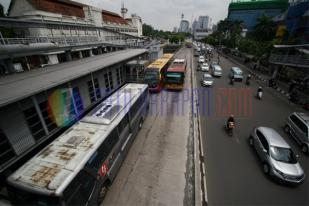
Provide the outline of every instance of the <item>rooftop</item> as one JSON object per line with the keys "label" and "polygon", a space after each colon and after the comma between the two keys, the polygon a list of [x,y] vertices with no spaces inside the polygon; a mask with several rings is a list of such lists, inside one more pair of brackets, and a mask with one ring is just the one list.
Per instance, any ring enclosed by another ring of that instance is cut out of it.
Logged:
{"label": "rooftop", "polygon": [[14,102],[38,93],[49,89],[88,74],[90,73],[115,64],[122,61],[130,60],[130,59],[146,52],[148,50],[142,49],[128,49],[124,50],[100,55],[78,60],[45,67],[45,68],[38,69],[27,72],[0,77],[0,107]]}
{"label": "rooftop", "polygon": [[48,0],[28,0],[29,3],[38,10],[46,11],[47,12],[56,13],[69,16],[74,16],[82,18],[85,18],[85,15],[83,9],[83,4],[66,0],[58,1],[60,0],[52,0],[54,1]]}

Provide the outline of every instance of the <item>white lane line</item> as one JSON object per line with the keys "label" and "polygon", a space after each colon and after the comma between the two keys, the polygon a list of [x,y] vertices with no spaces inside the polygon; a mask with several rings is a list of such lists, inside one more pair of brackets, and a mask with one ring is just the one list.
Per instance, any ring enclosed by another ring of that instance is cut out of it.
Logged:
{"label": "white lane line", "polygon": [[204,193],[205,197],[204,196],[206,203],[208,203],[208,196],[207,187],[206,178],[206,174],[204,177],[204,191],[205,195]]}

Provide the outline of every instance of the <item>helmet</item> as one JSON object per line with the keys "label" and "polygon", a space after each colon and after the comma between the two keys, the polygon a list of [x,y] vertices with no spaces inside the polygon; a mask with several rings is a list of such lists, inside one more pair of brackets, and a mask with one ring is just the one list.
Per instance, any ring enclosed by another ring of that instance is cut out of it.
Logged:
{"label": "helmet", "polygon": [[261,85],[260,87],[259,85],[259,89],[262,89]]}
{"label": "helmet", "polygon": [[251,77],[250,73],[249,75],[248,73],[248,77]]}
{"label": "helmet", "polygon": [[235,116],[232,114],[230,114],[230,117],[233,118]]}

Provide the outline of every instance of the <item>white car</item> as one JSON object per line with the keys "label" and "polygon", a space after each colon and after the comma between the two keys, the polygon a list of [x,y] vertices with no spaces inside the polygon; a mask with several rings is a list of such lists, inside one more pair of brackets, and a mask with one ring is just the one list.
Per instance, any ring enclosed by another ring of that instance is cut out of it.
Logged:
{"label": "white car", "polygon": [[202,78],[201,81],[202,86],[207,86],[209,87],[213,85],[214,81],[213,77],[208,73],[204,73]]}
{"label": "white car", "polygon": [[205,61],[205,60],[204,56],[200,56],[198,60],[199,63],[204,63]]}
{"label": "white car", "polygon": [[222,75],[222,68],[218,65],[214,65],[212,69],[212,75],[216,77],[221,77]]}
{"label": "white car", "polygon": [[206,63],[202,63],[201,66],[201,71],[208,72],[209,70],[209,65]]}

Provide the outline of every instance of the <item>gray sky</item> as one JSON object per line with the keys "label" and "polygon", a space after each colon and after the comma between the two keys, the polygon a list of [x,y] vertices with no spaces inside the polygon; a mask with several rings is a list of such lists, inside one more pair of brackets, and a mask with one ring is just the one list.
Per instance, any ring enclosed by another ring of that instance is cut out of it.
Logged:
{"label": "gray sky", "polygon": [[[79,2],[80,2],[98,7],[107,10],[115,12],[120,14],[121,2],[124,2],[125,6],[128,10],[128,14],[135,13],[142,17],[143,22],[151,25],[157,29],[169,30],[171,31],[175,26],[179,27],[182,12],[184,15],[184,19],[190,21],[196,18],[201,15],[209,15],[213,20],[213,24],[226,17],[227,17],[228,5],[231,0],[73,0]],[[0,2],[6,7],[11,0],[0,0]]]}
{"label": "gray sky", "polygon": [[200,15],[207,15],[212,18],[214,23],[218,22],[218,21],[227,17],[228,5],[232,0],[140,0],[75,0],[86,4],[90,4],[103,9],[112,11],[120,13],[121,3],[123,1],[125,6],[128,10],[128,14],[135,13],[142,17],[142,22],[152,25],[155,29],[172,30],[175,26],[179,27],[182,12],[184,15],[184,19],[189,20],[190,22],[196,18]]}

